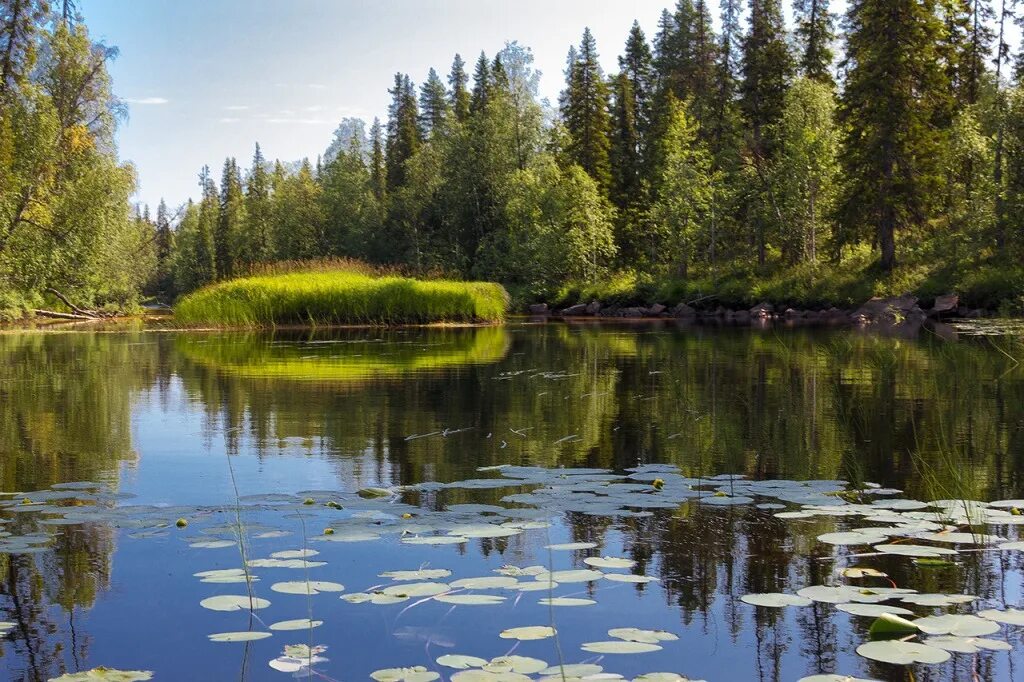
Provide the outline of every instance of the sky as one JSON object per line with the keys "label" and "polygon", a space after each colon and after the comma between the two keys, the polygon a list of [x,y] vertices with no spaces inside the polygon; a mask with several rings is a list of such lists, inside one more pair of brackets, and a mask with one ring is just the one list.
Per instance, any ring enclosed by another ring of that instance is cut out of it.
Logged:
{"label": "sky", "polygon": [[116,94],[128,102],[129,115],[118,131],[119,155],[135,164],[140,182],[136,199],[154,207],[163,196],[172,207],[198,194],[198,172],[208,163],[218,179],[225,156],[234,156],[247,168],[257,140],[267,157],[291,161],[324,152],[340,119],[350,116],[384,119],[389,98],[387,91],[397,70],[408,74],[419,85],[432,65],[445,77],[457,51],[471,66],[482,49],[491,57],[510,39],[533,49],[536,68],[542,72],[540,93],[554,102],[563,84],[564,60],[570,44],[578,43],[586,25],[594,32],[604,69],[613,72],[633,20],[639,20],[649,39],[653,39],[659,15],[669,0],[78,0],[92,37],[118,47],[121,52],[110,68]]}

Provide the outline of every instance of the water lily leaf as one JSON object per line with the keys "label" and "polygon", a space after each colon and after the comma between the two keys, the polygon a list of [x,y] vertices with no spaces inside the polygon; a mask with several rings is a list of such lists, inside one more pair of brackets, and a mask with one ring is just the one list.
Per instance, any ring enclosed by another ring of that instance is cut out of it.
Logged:
{"label": "water lily leaf", "polygon": [[495,657],[482,668],[488,672],[501,673],[515,673],[527,675],[540,672],[548,667],[547,662],[539,659],[515,655]]}
{"label": "water lily leaf", "polygon": [[447,654],[436,659],[437,664],[446,667],[457,669],[479,668],[489,663],[485,659],[464,655],[459,655]]}
{"label": "water lily leaf", "polygon": [[152,679],[154,674],[150,671],[128,671],[102,667],[98,667],[91,670],[66,674],[54,678],[50,678],[48,682],[140,682]]}
{"label": "water lily leaf", "polygon": [[977,615],[982,618],[995,622],[1012,625],[1024,626],[1024,610],[1020,610],[1012,608],[1008,608],[1004,611],[993,609],[979,611]]}
{"label": "water lily leaf", "polygon": [[1008,538],[992,535],[959,532],[938,532],[934,533],[923,533],[916,535],[917,538],[935,542],[941,542],[953,544],[963,544],[990,545],[1002,542],[1006,542]]}
{"label": "water lily leaf", "polygon": [[568,678],[582,678],[599,674],[603,672],[603,667],[595,664],[565,664],[563,665],[554,665],[539,672],[543,675],[558,675],[560,679],[562,675]]}
{"label": "water lily leaf", "polygon": [[546,598],[539,600],[538,604],[549,606],[582,606],[593,605],[597,603],[595,600],[582,598],[557,597],[559,598]]}
{"label": "water lily leaf", "polygon": [[940,607],[972,602],[979,598],[972,595],[942,594],[912,594],[899,597],[902,602],[915,604],[921,606]]}
{"label": "water lily leaf", "polygon": [[914,615],[911,610],[895,606],[876,604],[854,603],[843,603],[835,605],[837,609],[853,615],[878,618],[886,614],[895,615]]}
{"label": "water lily leaf", "polygon": [[837,604],[845,603],[853,601],[854,593],[854,589],[846,586],[833,587],[833,586],[816,585],[803,588],[797,591],[797,595],[819,602]]}
{"label": "water lily leaf", "polygon": [[357,491],[357,495],[364,498],[389,497],[392,495],[392,491],[388,489],[376,487],[366,487]]}
{"label": "water lily leaf", "polygon": [[858,654],[866,658],[896,665],[909,665],[915,663],[936,664],[946,662],[950,657],[949,652],[938,648],[922,644],[897,640],[867,642],[861,645],[856,650]]}
{"label": "water lily leaf", "polygon": [[468,542],[468,538],[460,536],[413,536],[404,538],[400,541],[406,544],[426,545],[462,544]]}
{"label": "water lily leaf", "polygon": [[522,641],[538,640],[553,637],[556,633],[555,629],[549,626],[524,626],[507,629],[502,631],[499,636],[505,639],[516,639]]}
{"label": "water lily leaf", "polygon": [[945,548],[906,544],[881,544],[873,546],[876,551],[886,554],[915,557],[936,557],[946,555],[953,555],[958,554],[956,550]]}
{"label": "water lily leaf", "polygon": [[327,562],[313,561],[309,561],[301,559],[280,559],[270,558],[268,559],[257,559],[247,561],[247,566],[255,568],[280,568],[307,569],[325,566]]}
{"label": "water lily leaf", "polygon": [[298,619],[281,621],[270,624],[269,629],[277,631],[305,630],[318,627],[324,623],[320,620],[311,620],[307,618],[305,619]]}
{"label": "water lily leaf", "polygon": [[513,527],[483,524],[482,525],[470,528],[461,528],[451,531],[451,534],[468,538],[493,538],[514,536],[522,533],[522,529]]}
{"label": "water lily leaf", "polygon": [[220,595],[204,599],[199,603],[203,607],[211,610],[222,611],[257,610],[270,606],[270,602],[265,599],[243,595]]}
{"label": "water lily leaf", "polygon": [[660,645],[649,643],[630,641],[613,640],[615,641],[606,641],[590,642],[582,644],[581,649],[590,653],[609,654],[631,654],[652,652],[663,649]]}
{"label": "water lily leaf", "polygon": [[774,608],[782,608],[788,606],[806,606],[811,604],[812,600],[808,598],[784,593],[760,593],[758,594],[749,594],[741,597],[741,601],[756,606]]}
{"label": "water lily leaf", "polygon": [[597,543],[591,542],[576,542],[572,543],[552,544],[544,546],[545,549],[556,551],[567,551],[591,549],[597,547]]}
{"label": "water lily leaf", "polygon": [[495,595],[469,594],[442,594],[432,597],[435,601],[457,605],[494,605],[505,601],[506,597]]}
{"label": "water lily leaf", "polygon": [[318,551],[311,549],[301,549],[299,550],[288,550],[273,552],[270,556],[276,559],[303,559],[318,555]]}
{"label": "water lily leaf", "polygon": [[840,546],[851,545],[860,545],[871,544],[887,538],[888,534],[884,532],[872,533],[871,534],[858,532],[835,532],[833,533],[828,533],[817,536],[818,541],[828,544]]}
{"label": "water lily leaf", "polygon": [[615,582],[619,582],[639,584],[643,584],[657,581],[660,579],[649,576],[626,574],[621,574],[609,573],[604,575],[605,579]]}
{"label": "water lily leaf", "polygon": [[869,629],[869,636],[873,639],[883,639],[899,637],[909,634],[918,633],[918,627],[916,622],[910,621],[887,611],[878,616]]}
{"label": "water lily leaf", "polygon": [[864,567],[850,567],[843,570],[841,573],[844,577],[856,579],[866,577],[887,577],[887,574],[876,569]]}
{"label": "water lily leaf", "polygon": [[658,630],[649,630],[634,628],[615,628],[607,631],[610,637],[627,641],[647,643],[657,643],[663,641],[674,641],[679,639],[677,635],[666,631]]}
{"label": "water lily leaf", "polygon": [[253,641],[271,637],[273,633],[257,631],[242,631],[238,632],[225,632],[208,635],[208,639],[213,642],[242,642]]}
{"label": "water lily leaf", "polygon": [[498,589],[515,587],[519,581],[515,578],[504,576],[486,576],[488,577],[468,578],[460,579],[455,581],[450,584],[451,588],[472,589]]}
{"label": "water lily leaf", "polygon": [[880,682],[874,679],[860,678],[835,674],[819,674],[800,678],[797,682]]}
{"label": "water lily leaf", "polygon": [[[246,582],[247,577],[245,569],[219,569],[200,572],[192,575],[200,578],[201,582],[210,583],[242,583]],[[260,580],[256,577],[251,575],[247,578],[253,582]]]}
{"label": "water lily leaf", "polygon": [[993,621],[984,619],[974,615],[954,614],[947,614],[938,616],[929,616],[917,619],[913,622],[920,630],[928,634],[937,635],[948,634],[961,637],[976,637],[995,633],[1000,629],[999,624]]}
{"label": "water lily leaf", "polygon": [[379,577],[385,577],[397,581],[413,581],[420,580],[429,581],[449,577],[452,571],[445,569],[421,569],[419,570],[397,571],[391,571],[379,574]]}
{"label": "water lily leaf", "polygon": [[392,585],[382,588],[379,592],[385,595],[409,597],[416,597],[433,596],[447,592],[451,589],[448,584],[433,582],[422,582],[418,583],[409,583],[398,585]]}
{"label": "water lily leaf", "polygon": [[344,591],[344,586],[338,583],[325,581],[290,581],[275,583],[269,588],[276,592],[288,594],[313,595],[323,592],[339,592]]}
{"label": "water lily leaf", "polygon": [[531,678],[523,674],[510,672],[502,673],[496,673],[478,669],[458,671],[451,676],[451,682],[531,682]]}
{"label": "water lily leaf", "polygon": [[629,569],[636,565],[635,561],[629,559],[612,557],[589,557],[584,559],[585,564],[598,568],[614,569],[616,568]]}
{"label": "water lily leaf", "polygon": [[413,666],[415,667],[382,669],[371,673],[370,677],[378,682],[429,682],[440,678],[440,674],[435,672],[429,671],[424,666]]}
{"label": "water lily leaf", "polygon": [[542,582],[571,583],[588,582],[597,580],[606,576],[599,571],[587,569],[579,569],[577,570],[562,570],[549,573],[547,572],[535,576],[536,580]]}
{"label": "water lily leaf", "polygon": [[546,581],[521,582],[512,589],[522,592],[543,591],[550,591],[558,587],[559,584],[557,582],[545,580]]}
{"label": "water lily leaf", "polygon": [[232,540],[211,540],[209,541],[202,541],[194,542],[189,544],[189,548],[205,548],[209,549],[233,547],[238,543]]}
{"label": "water lily leaf", "polygon": [[925,644],[951,652],[972,654],[984,650],[1008,651],[1014,648],[1008,642],[983,638],[968,637],[947,635],[941,635],[927,638]]}
{"label": "water lily leaf", "polygon": [[519,567],[507,565],[493,571],[506,576],[514,577],[536,576],[547,572],[547,568],[539,565],[524,567]]}

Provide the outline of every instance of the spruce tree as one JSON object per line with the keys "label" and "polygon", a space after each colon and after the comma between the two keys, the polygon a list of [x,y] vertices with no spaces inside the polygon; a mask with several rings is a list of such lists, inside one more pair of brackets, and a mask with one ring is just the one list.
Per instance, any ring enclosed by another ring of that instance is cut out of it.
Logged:
{"label": "spruce tree", "polygon": [[272,260],[274,252],[270,191],[270,180],[266,161],[257,142],[245,192],[245,239],[242,250],[243,260],[247,263],[263,263]]}
{"label": "spruce tree", "polygon": [[427,80],[421,85],[419,104],[420,112],[419,116],[422,135],[425,139],[442,130],[451,112],[451,108],[447,92],[444,84],[434,68],[430,68]]}
{"label": "spruce tree", "polygon": [[935,11],[935,0],[854,0],[847,9],[847,53],[843,64],[847,73],[839,114],[846,131],[842,159],[846,176],[841,214],[846,230],[839,235],[839,245],[861,237],[857,230],[869,227],[881,253],[880,266],[889,271],[896,265],[896,234],[928,220],[940,174],[937,161],[943,135],[935,125],[936,113],[948,109],[949,82],[938,57],[938,46],[945,30]]}
{"label": "spruce tree", "polygon": [[794,0],[794,9],[796,24],[795,30],[799,51],[798,62],[800,74],[827,85],[834,85],[832,66],[834,56],[831,45],[835,38],[834,17],[830,10],[830,0]]}
{"label": "spruce tree", "polygon": [[217,252],[215,238],[218,226],[219,212],[219,199],[216,185],[212,177],[209,166],[204,166],[200,174],[200,185],[202,192],[202,198],[199,204],[197,230],[195,249],[195,276],[192,281],[196,288],[215,281],[217,277]]}
{"label": "spruce tree", "polygon": [[386,166],[387,188],[391,190],[404,186],[407,181],[407,163],[415,154],[419,147],[421,141],[418,121],[417,102],[413,85],[408,76],[400,73],[395,75],[394,86],[389,92],[392,96],[387,127],[386,148]]}
{"label": "spruce tree", "polygon": [[375,117],[370,130],[371,151],[370,156],[370,179],[371,189],[379,204],[382,208],[386,193],[386,170],[384,146],[383,129],[379,119]]}
{"label": "spruce tree", "polygon": [[468,119],[470,111],[470,95],[467,87],[468,83],[468,76],[465,70],[465,63],[459,54],[455,54],[448,80],[450,91],[450,105],[457,121],[464,122]]}
{"label": "spruce tree", "polygon": [[478,113],[486,107],[491,84],[491,70],[490,63],[485,53],[482,51],[476,63],[473,78],[474,84],[471,95],[470,106],[470,110],[473,114]]}
{"label": "spruce tree", "polygon": [[243,229],[244,213],[244,198],[239,168],[234,158],[229,158],[225,162],[222,174],[219,211],[215,242],[218,279],[224,279],[236,276]]}
{"label": "spruce tree", "polygon": [[784,108],[785,95],[793,75],[793,61],[788,46],[780,0],[750,0],[751,14],[750,29],[743,44],[743,80],[741,86],[741,105],[752,134],[751,149],[756,159],[769,159],[773,151],[771,143],[767,138],[767,131],[780,117]]}
{"label": "spruce tree", "polygon": [[620,74],[612,81],[613,108],[611,162],[614,179],[613,200],[622,209],[641,202],[641,185],[645,175],[648,142],[652,126],[653,92],[653,65],[651,52],[639,23],[634,21],[623,54],[619,59]]}
{"label": "spruce tree", "polygon": [[570,75],[563,101],[562,113],[569,136],[568,156],[575,163],[579,165],[596,181],[606,194],[612,183],[609,155],[610,151],[610,118],[608,108],[608,88],[599,64],[596,43],[590,30],[586,27],[575,62],[570,68]]}

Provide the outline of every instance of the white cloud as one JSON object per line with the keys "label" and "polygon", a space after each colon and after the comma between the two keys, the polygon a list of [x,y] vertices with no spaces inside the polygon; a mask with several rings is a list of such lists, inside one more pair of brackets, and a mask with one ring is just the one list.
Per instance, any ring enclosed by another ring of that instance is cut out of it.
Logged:
{"label": "white cloud", "polygon": [[309,112],[316,112],[323,111],[324,107],[320,105],[314,105],[312,106],[306,107],[305,106],[304,111]]}
{"label": "white cloud", "polygon": [[219,119],[220,124],[221,123],[234,123],[240,121],[241,119],[233,117],[223,117]]}
{"label": "white cloud", "polygon": [[245,111],[251,108],[247,105],[229,105],[224,107],[225,110],[230,111]]}
{"label": "white cloud", "polygon": [[333,122],[324,119],[312,118],[271,118],[266,121],[273,124],[286,124],[309,125],[333,125]]}
{"label": "white cloud", "polygon": [[161,97],[146,97],[144,98],[126,98],[126,101],[131,104],[144,105],[163,105],[169,103],[168,99]]}
{"label": "white cloud", "polygon": [[319,90],[323,90],[327,89],[328,86],[327,86],[323,84],[315,83],[311,83],[307,85],[309,88]]}

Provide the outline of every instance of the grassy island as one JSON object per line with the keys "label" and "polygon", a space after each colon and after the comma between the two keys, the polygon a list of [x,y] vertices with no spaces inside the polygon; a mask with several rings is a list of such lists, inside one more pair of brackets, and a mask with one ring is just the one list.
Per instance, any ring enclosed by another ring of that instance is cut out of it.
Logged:
{"label": "grassy island", "polygon": [[502,286],[492,283],[443,280],[421,280],[400,276],[370,274],[342,268],[322,271],[304,271],[252,276],[225,281],[202,288],[180,299],[174,308],[176,322],[187,325],[209,325],[221,327],[261,327],[295,325],[323,326],[357,324],[380,325],[416,324],[452,322],[498,322],[504,319],[508,305],[508,295]]}

